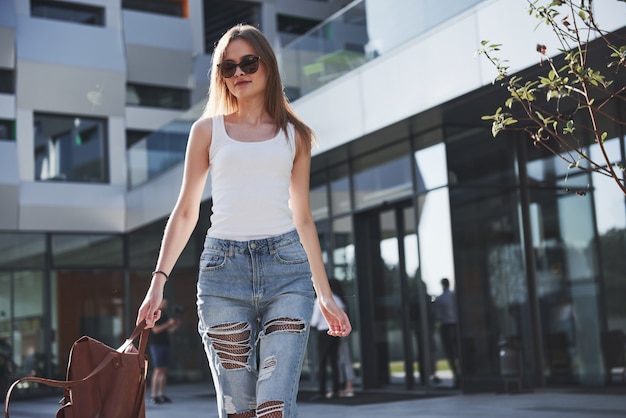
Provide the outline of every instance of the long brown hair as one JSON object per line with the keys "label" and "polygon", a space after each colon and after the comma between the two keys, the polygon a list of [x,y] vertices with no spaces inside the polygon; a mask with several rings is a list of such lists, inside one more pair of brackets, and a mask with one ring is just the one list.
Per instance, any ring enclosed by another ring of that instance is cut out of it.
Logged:
{"label": "long brown hair", "polygon": [[224,59],[226,47],[235,39],[242,39],[249,43],[256,53],[261,57],[261,61],[267,70],[267,83],[265,93],[265,109],[277,126],[287,134],[287,123],[292,123],[302,140],[297,146],[298,150],[310,153],[312,144],[315,139],[312,129],[307,125],[295,114],[284,93],[276,57],[270,43],[260,30],[250,25],[238,24],[227,31],[217,43],[212,56],[212,62],[210,74],[210,84],[207,103],[201,118],[211,117],[220,114],[227,115],[238,110],[237,98],[230,93],[224,80],[221,76],[217,65]]}

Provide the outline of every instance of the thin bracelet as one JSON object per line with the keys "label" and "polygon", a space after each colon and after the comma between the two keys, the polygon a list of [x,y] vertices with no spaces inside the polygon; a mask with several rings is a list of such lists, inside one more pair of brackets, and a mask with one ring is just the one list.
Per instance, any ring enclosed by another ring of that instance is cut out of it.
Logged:
{"label": "thin bracelet", "polygon": [[152,278],[153,277],[157,274],[161,274],[165,277],[166,281],[169,280],[169,275],[164,272],[160,270],[156,270],[151,273]]}

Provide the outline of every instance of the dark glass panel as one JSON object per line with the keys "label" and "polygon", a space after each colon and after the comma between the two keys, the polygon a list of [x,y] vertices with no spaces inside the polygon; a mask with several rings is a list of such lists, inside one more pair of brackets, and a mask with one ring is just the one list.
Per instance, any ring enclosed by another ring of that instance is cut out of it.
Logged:
{"label": "dark glass panel", "polygon": [[328,187],[326,183],[326,172],[319,172],[311,175],[311,188],[310,192],[311,208],[312,213],[315,220],[328,218],[330,211],[328,199]]}
{"label": "dark glass panel", "polygon": [[35,179],[42,181],[57,181],[103,183],[108,182],[108,160],[106,120],[79,116],[45,114],[35,113],[34,117],[35,147],[34,151],[35,165]]}
{"label": "dark glass panel", "polygon": [[350,190],[350,184],[347,164],[343,164],[329,169],[328,172],[330,182],[331,200],[331,210],[334,216],[335,215],[347,212],[351,209]]}
{"label": "dark glass panel", "polygon": [[14,141],[16,140],[15,121],[13,120],[4,120],[0,119],[0,140],[9,140]]}
{"label": "dark glass panel", "polygon": [[186,110],[191,106],[190,101],[190,91],[187,89],[129,83],[127,85],[126,104],[130,106],[136,106]]}
{"label": "dark glass panel", "polygon": [[7,269],[10,268],[45,268],[46,243],[44,234],[29,233],[0,233],[0,267]]}
{"label": "dark glass panel", "polygon": [[52,234],[52,262],[55,267],[70,266],[123,266],[123,241],[121,236],[109,235],[98,235]]}
{"label": "dark glass panel", "polygon": [[187,0],[122,0],[122,8],[125,9],[151,13],[173,16],[180,17],[187,17],[188,12],[187,9]]}
{"label": "dark glass panel", "polygon": [[0,69],[0,94],[15,94],[15,74],[14,70],[10,69]]}
{"label": "dark glass panel", "polygon": [[413,186],[408,147],[408,143],[404,142],[397,145],[385,148],[363,157],[354,160],[354,184],[355,204],[356,208],[363,208],[382,203],[392,201],[411,194],[413,190]]}
{"label": "dark glass panel", "polygon": [[104,26],[104,7],[99,7],[82,4],[61,1],[45,0],[31,0],[31,16],[36,17],[58,20],[90,25]]}

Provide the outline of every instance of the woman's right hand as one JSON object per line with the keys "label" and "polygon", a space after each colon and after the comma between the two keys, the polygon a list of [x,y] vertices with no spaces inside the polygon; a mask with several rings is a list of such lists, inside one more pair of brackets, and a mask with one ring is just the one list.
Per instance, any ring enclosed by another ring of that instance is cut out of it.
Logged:
{"label": "woman's right hand", "polygon": [[152,328],[161,316],[160,306],[163,299],[163,290],[166,280],[159,275],[155,275],[152,280],[151,284],[139,309],[136,322],[137,326],[142,320],[146,319],[146,328]]}

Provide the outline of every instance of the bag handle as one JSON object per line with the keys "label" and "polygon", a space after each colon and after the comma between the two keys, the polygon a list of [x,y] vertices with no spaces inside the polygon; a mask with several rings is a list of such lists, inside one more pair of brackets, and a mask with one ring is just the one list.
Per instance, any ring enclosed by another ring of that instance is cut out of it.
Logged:
{"label": "bag handle", "polygon": [[[32,382],[41,383],[51,387],[67,388],[88,381],[104,369],[117,355],[116,353],[122,353],[129,347],[137,336],[141,335],[138,354],[140,366],[145,362],[144,355],[147,343],[149,333],[149,329],[145,328],[145,319],[135,328],[128,339],[117,349],[115,353],[111,352],[100,363],[89,375],[79,380],[63,381],[31,376],[27,376],[16,380],[8,389],[5,400],[4,414],[5,418],[9,418],[9,402],[12,392],[16,386],[23,382]],[[147,371],[147,370],[144,371],[144,375]]]}
{"label": "bag handle", "polygon": [[137,337],[140,336],[140,339],[138,349],[140,366],[145,353],[148,338],[150,329],[145,328],[146,324],[145,318],[135,328],[131,334],[121,346],[116,350],[118,353],[122,353],[126,351]]}

